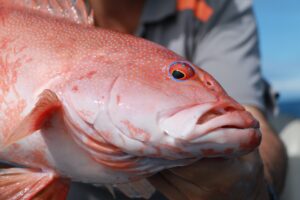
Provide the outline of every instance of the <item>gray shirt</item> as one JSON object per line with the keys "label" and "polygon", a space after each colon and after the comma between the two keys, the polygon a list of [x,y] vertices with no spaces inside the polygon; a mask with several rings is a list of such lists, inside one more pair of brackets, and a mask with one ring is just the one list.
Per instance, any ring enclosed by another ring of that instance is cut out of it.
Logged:
{"label": "gray shirt", "polygon": [[260,64],[260,56],[256,22],[253,13],[252,4],[251,0],[191,0],[147,0],[136,35],[160,44],[177,53],[208,72],[213,75],[216,79],[233,98],[242,104],[253,105],[265,111],[267,107],[272,108],[273,102],[268,85],[264,80],[261,73]]}

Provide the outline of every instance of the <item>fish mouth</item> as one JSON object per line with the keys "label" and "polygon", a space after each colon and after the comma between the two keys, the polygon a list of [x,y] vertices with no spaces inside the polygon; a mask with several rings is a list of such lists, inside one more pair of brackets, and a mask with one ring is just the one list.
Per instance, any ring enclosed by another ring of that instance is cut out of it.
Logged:
{"label": "fish mouth", "polygon": [[230,111],[223,114],[218,115],[214,114],[209,114],[200,118],[195,126],[193,130],[185,140],[190,141],[188,142],[193,144],[200,143],[215,143],[220,145],[225,144],[230,144],[237,147],[245,152],[251,151],[259,145],[261,141],[261,135],[259,127],[259,122],[253,118],[249,112],[245,111]]}
{"label": "fish mouth", "polygon": [[223,145],[228,144],[236,147],[239,145],[241,149],[251,150],[258,146],[261,140],[261,134],[259,128],[259,124],[257,120],[239,104],[231,101],[225,101],[223,102],[211,103],[196,105],[189,108],[183,109],[161,120],[160,126],[168,136],[175,138],[189,144],[210,143]]}
{"label": "fish mouth", "polygon": [[197,122],[194,129],[185,139],[189,140],[193,140],[199,137],[199,133],[201,135],[209,133],[217,129],[259,129],[259,125],[258,121],[254,119],[250,113],[244,110],[238,110],[224,111],[220,112],[219,110],[213,110],[209,112],[200,117]]}

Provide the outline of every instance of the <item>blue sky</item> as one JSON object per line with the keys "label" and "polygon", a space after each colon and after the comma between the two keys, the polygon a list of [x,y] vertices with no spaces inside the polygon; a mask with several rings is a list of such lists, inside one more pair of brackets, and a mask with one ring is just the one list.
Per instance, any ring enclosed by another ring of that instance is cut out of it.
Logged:
{"label": "blue sky", "polygon": [[254,0],[254,6],[259,26],[260,40],[263,70],[264,75],[271,83],[275,89],[281,93],[281,101],[289,100],[300,99],[300,0]]}

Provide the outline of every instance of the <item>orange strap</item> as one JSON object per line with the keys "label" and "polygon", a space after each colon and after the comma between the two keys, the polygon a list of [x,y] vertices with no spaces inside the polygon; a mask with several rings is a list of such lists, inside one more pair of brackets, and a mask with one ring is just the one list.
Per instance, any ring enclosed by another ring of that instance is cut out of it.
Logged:
{"label": "orange strap", "polygon": [[207,22],[213,14],[213,9],[207,4],[205,0],[177,0],[177,9],[178,11],[187,10],[193,10],[195,15],[199,20],[203,22]]}

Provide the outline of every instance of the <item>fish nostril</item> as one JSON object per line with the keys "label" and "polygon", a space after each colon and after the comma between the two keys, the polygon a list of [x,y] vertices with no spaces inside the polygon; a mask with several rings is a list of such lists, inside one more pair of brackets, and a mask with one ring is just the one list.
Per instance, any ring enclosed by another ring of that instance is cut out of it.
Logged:
{"label": "fish nostril", "polygon": [[217,90],[213,81],[211,80],[207,80],[207,79],[203,81],[204,85],[209,89],[212,91],[216,92]]}
{"label": "fish nostril", "polygon": [[212,89],[213,89],[214,84],[210,81],[208,80],[207,80],[204,82],[206,86]]}
{"label": "fish nostril", "polygon": [[212,86],[212,83],[210,81],[206,81],[206,85],[211,86]]}
{"label": "fish nostril", "polygon": [[201,75],[203,76],[199,76],[199,78],[203,85],[210,89],[211,90],[216,91],[216,89],[215,85],[216,85],[212,79],[212,78],[206,75]]}

